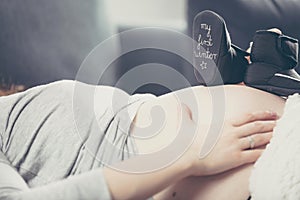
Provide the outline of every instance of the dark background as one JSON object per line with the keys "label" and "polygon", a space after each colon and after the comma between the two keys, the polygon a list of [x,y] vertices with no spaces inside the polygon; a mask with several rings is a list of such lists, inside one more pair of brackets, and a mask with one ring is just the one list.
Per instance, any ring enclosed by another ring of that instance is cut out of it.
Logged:
{"label": "dark background", "polygon": [[[3,83],[11,82],[24,85],[28,87],[63,79],[75,79],[77,71],[84,59],[95,46],[115,33],[137,27],[127,26],[112,26],[105,4],[102,0],[90,0],[86,1],[78,0],[25,0],[21,1],[11,0],[1,0],[0,5],[0,67],[1,79]],[[225,20],[234,43],[243,48],[247,48],[250,41],[256,30],[274,27],[279,28],[288,35],[300,39],[300,28],[299,24],[300,14],[300,0],[254,0],[250,1],[240,0],[187,0],[186,5],[186,20],[187,26],[185,30],[179,30],[185,34],[190,35],[194,15],[203,10],[210,9],[220,14]],[[155,49],[144,49],[131,52],[114,61],[98,83],[114,86],[117,80],[125,73],[136,66],[147,63],[161,63],[173,68],[186,77],[192,86],[197,84],[193,74],[193,67],[183,59],[173,53]],[[148,92],[158,95],[171,91],[163,85],[153,83],[140,86],[136,92]],[[111,46],[111,50],[119,51],[123,48],[124,40]],[[153,40],[159,39],[159,35],[153,35]],[[180,43],[177,48],[184,48]],[[183,85],[176,88],[179,89],[186,86]],[[89,76],[83,79],[88,80]]]}

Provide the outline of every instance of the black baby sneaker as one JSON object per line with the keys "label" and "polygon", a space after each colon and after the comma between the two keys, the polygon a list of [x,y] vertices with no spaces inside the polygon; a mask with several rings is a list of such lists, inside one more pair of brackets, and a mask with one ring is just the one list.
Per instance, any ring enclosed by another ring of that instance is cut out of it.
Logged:
{"label": "black baby sneaker", "polygon": [[201,12],[194,18],[193,27],[193,38],[195,42],[193,47],[194,59],[194,72],[199,84],[209,86],[227,84],[232,84],[242,82],[244,78],[244,75],[248,62],[245,57],[250,54],[232,44],[224,19],[220,16],[212,11],[207,10]]}
{"label": "black baby sneaker", "polygon": [[248,66],[245,75],[244,81],[246,85],[263,90],[282,96],[286,96],[290,95],[294,93],[300,93],[300,75],[293,69],[297,66],[298,60],[298,42],[296,39],[277,33],[269,31],[264,30],[262,31],[257,31],[253,39],[253,45],[252,45],[250,58],[252,63]]}

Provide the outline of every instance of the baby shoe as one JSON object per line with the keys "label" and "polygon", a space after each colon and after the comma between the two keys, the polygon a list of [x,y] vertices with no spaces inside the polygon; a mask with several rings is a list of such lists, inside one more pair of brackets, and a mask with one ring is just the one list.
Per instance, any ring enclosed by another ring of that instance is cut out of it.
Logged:
{"label": "baby shoe", "polygon": [[298,40],[295,39],[282,34],[265,30],[255,32],[253,40],[253,44],[251,50],[250,58],[252,63],[248,66],[245,74],[244,83],[249,86],[263,90],[282,96],[286,96],[290,95],[294,93],[300,93],[300,76],[294,69],[298,63]]}
{"label": "baby shoe", "polygon": [[232,44],[224,19],[213,11],[206,10],[197,14],[193,23],[193,38],[195,42],[193,48],[194,72],[199,84],[209,86],[227,84],[235,84],[243,81],[245,72],[248,62],[245,56],[249,55],[247,52]]}

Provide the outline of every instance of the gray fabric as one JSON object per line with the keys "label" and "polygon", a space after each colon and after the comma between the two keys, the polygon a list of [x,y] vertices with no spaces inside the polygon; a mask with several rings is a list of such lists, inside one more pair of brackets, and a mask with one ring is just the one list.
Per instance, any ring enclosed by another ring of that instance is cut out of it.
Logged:
{"label": "gray fabric", "polygon": [[70,200],[85,199],[89,200],[104,199],[110,199],[110,194],[108,189],[104,178],[101,169],[94,170],[78,175],[70,177],[66,179],[30,189],[22,178],[15,169],[14,169],[9,165],[6,166],[2,163],[0,163],[0,199],[9,200],[38,200],[42,199],[49,200]]}
{"label": "gray fabric", "polygon": [[0,152],[0,163],[10,164],[6,157],[2,152],[1,150]]}
{"label": "gray fabric", "polygon": [[[97,199],[109,199],[109,193],[100,169],[105,164],[115,163],[128,158],[134,154],[135,148],[133,141],[128,135],[131,122],[139,106],[148,99],[154,97],[150,95],[137,95],[131,96],[118,89],[105,86],[94,86],[72,81],[60,81],[54,83],[33,88],[22,93],[0,98],[0,130],[3,144],[1,150],[10,164],[25,181],[31,189],[27,190],[21,189],[16,189],[9,193],[9,199]],[[1,188],[5,188],[5,184],[0,180],[0,196]],[[93,94],[92,102],[88,99]]]}

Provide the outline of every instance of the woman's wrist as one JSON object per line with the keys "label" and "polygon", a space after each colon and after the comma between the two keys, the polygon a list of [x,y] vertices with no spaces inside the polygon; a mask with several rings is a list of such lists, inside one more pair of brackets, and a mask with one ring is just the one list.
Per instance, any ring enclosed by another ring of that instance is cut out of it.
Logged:
{"label": "woman's wrist", "polygon": [[[193,162],[185,156],[183,156],[173,163],[160,169],[156,170],[152,172],[142,174],[128,173],[121,171],[116,170],[109,168],[104,168],[104,174],[113,199],[145,199],[155,194],[169,186],[189,176],[194,175],[195,170],[195,166]],[[133,158],[122,162],[123,164],[127,163],[129,164],[138,163],[134,160],[139,158]],[[131,187],[129,188],[124,188],[124,184],[127,184],[130,183]]]}
{"label": "woman's wrist", "polygon": [[[198,176],[205,175],[205,169],[206,169],[204,161],[199,158],[195,155],[184,155],[177,161],[177,165],[178,165],[180,170],[182,173],[183,178],[190,176]],[[187,154],[189,154],[188,151]]]}

